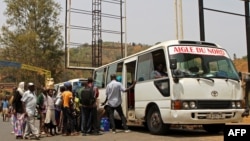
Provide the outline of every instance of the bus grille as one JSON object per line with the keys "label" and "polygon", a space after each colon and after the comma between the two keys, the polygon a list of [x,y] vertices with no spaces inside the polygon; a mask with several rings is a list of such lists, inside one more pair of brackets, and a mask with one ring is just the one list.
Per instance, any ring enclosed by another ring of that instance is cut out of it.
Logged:
{"label": "bus grille", "polygon": [[231,102],[229,101],[198,101],[197,108],[200,109],[230,109],[231,107]]}

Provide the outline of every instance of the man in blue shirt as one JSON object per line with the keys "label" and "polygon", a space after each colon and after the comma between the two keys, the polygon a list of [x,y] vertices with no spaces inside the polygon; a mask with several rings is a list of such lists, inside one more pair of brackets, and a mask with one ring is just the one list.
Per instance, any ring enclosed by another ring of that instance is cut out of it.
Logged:
{"label": "man in blue shirt", "polygon": [[116,129],[114,119],[114,111],[115,109],[118,113],[122,121],[123,129],[124,127],[125,132],[130,132],[130,130],[128,130],[127,121],[123,113],[123,111],[121,105],[122,103],[121,92],[126,92],[135,86],[136,82],[136,81],[128,88],[127,89],[123,87],[122,83],[118,82],[116,79],[116,74],[113,74],[109,77],[111,77],[111,82],[107,85],[106,90],[106,98],[105,102],[102,103],[102,105],[105,105],[107,101],[107,109],[110,122],[110,123],[112,127],[112,132],[115,133],[116,133]]}

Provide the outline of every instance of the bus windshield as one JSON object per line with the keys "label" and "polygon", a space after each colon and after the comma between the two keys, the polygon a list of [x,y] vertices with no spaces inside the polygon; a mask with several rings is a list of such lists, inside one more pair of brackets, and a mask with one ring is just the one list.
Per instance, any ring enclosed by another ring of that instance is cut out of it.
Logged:
{"label": "bus windshield", "polygon": [[233,64],[231,59],[228,56],[225,50],[218,48],[199,47],[193,46],[172,46],[174,47],[169,47],[170,58],[172,59],[176,59],[177,61],[177,68],[174,72],[175,77],[186,77],[207,78],[221,78],[237,80],[237,81],[240,79],[238,74]]}

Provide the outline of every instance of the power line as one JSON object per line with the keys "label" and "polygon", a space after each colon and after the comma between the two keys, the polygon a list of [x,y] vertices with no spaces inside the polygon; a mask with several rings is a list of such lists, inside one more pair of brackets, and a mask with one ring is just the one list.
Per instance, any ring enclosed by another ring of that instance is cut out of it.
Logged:
{"label": "power line", "polygon": [[219,10],[209,8],[205,8],[205,7],[202,9],[216,12],[220,12],[221,13],[233,15],[246,17],[246,15],[242,14],[241,14],[230,12]]}

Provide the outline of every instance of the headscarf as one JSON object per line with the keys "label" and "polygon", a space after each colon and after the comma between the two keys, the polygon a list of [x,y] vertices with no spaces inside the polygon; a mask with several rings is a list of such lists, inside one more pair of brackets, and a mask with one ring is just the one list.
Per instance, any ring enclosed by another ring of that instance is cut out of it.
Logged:
{"label": "headscarf", "polygon": [[122,77],[121,76],[117,76],[116,79],[118,82],[122,82]]}
{"label": "headscarf", "polygon": [[25,82],[20,82],[18,86],[17,90],[22,96],[25,90],[24,89]]}

